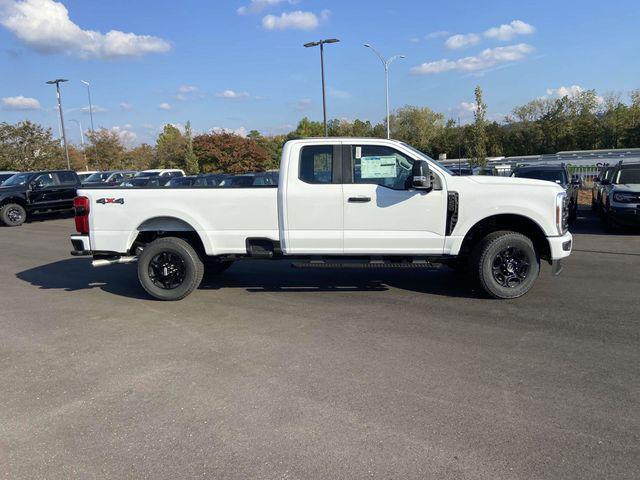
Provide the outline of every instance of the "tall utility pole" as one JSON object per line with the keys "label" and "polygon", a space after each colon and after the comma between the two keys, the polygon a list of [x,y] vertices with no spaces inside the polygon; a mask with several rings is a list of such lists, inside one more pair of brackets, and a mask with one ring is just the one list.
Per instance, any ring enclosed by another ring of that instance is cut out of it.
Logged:
{"label": "tall utility pole", "polygon": [[388,74],[391,63],[397,59],[407,58],[403,55],[395,55],[387,59],[384,58],[372,45],[368,44],[364,44],[364,46],[371,49],[378,57],[381,61],[384,67],[385,77],[385,87],[386,109],[386,121],[387,139],[391,138],[390,137],[390,117],[389,94],[389,81]]}
{"label": "tall utility pole", "polygon": [[87,88],[88,97],[89,105],[90,120],[91,126],[91,131],[93,134],[94,130],[93,113],[93,112],[91,96],[90,89],[90,83],[87,81],[81,80],[81,81]]}
{"label": "tall utility pole", "polygon": [[320,46],[321,71],[322,83],[322,90],[323,112],[324,130],[325,136],[328,136],[327,116],[326,109],[326,97],[325,86],[324,63],[324,44],[335,43],[339,42],[339,39],[331,38],[333,39],[327,39],[321,40],[314,42],[310,42],[302,45],[307,48],[311,47]]}
{"label": "tall utility pole", "polygon": [[63,111],[61,101],[60,83],[69,81],[65,79],[57,79],[55,80],[51,80],[46,82],[47,84],[56,85],[56,92],[62,133],[65,153],[66,160],[67,164],[67,168],[70,169],[70,162],[67,142],[64,121]]}

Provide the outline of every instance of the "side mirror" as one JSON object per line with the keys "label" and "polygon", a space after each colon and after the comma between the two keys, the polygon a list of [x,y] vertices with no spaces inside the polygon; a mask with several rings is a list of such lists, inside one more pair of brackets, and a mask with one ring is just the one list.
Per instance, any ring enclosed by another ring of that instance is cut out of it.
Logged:
{"label": "side mirror", "polygon": [[413,162],[412,173],[412,187],[416,189],[427,190],[431,189],[431,178],[429,166],[427,161],[423,160],[417,160]]}

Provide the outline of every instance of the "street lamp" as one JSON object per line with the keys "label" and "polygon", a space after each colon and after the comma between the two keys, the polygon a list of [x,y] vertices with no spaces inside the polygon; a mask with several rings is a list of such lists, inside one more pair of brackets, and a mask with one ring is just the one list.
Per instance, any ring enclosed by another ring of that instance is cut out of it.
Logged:
{"label": "street lamp", "polygon": [[65,79],[56,79],[45,82],[48,84],[56,85],[56,91],[59,113],[64,146],[66,160],[67,162],[67,168],[70,169],[70,162],[68,149],[65,129],[64,122],[63,111],[61,103],[60,83],[69,81]]}
{"label": "street lamp", "polygon": [[393,61],[397,59],[401,59],[406,58],[405,55],[396,55],[386,59],[370,44],[364,44],[364,46],[372,50],[379,58],[383,64],[384,68],[385,76],[385,85],[386,107],[387,139],[391,138],[390,137],[390,121],[389,98],[389,82],[388,75],[389,67]]}
{"label": "street lamp", "polygon": [[326,109],[325,77],[324,74],[324,44],[335,43],[339,42],[339,39],[331,38],[333,39],[327,39],[321,40],[314,42],[310,42],[303,45],[306,48],[320,46],[321,71],[322,81],[322,90],[323,108],[323,112],[324,126],[325,136],[328,136],[327,118]]}
{"label": "street lamp", "polygon": [[89,104],[89,108],[91,127],[91,131],[94,132],[93,112],[92,105],[90,89],[90,83],[87,81],[81,80],[81,82],[85,85],[86,85],[87,89]]}

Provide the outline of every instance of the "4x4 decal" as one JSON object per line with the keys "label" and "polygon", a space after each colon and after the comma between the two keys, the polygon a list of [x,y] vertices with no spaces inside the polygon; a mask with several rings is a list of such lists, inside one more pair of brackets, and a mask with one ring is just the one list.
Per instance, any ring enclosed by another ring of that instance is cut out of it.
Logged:
{"label": "4x4 decal", "polygon": [[97,200],[96,199],[96,203],[101,204],[124,204],[124,199],[122,198],[101,198]]}

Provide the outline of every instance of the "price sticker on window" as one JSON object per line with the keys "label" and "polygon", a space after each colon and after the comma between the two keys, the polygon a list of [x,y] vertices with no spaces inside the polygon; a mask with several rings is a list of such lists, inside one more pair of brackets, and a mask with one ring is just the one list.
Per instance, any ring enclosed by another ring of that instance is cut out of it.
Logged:
{"label": "price sticker on window", "polygon": [[392,155],[393,156],[366,156],[361,158],[361,179],[386,178],[395,178],[397,175],[397,166],[396,157]]}

